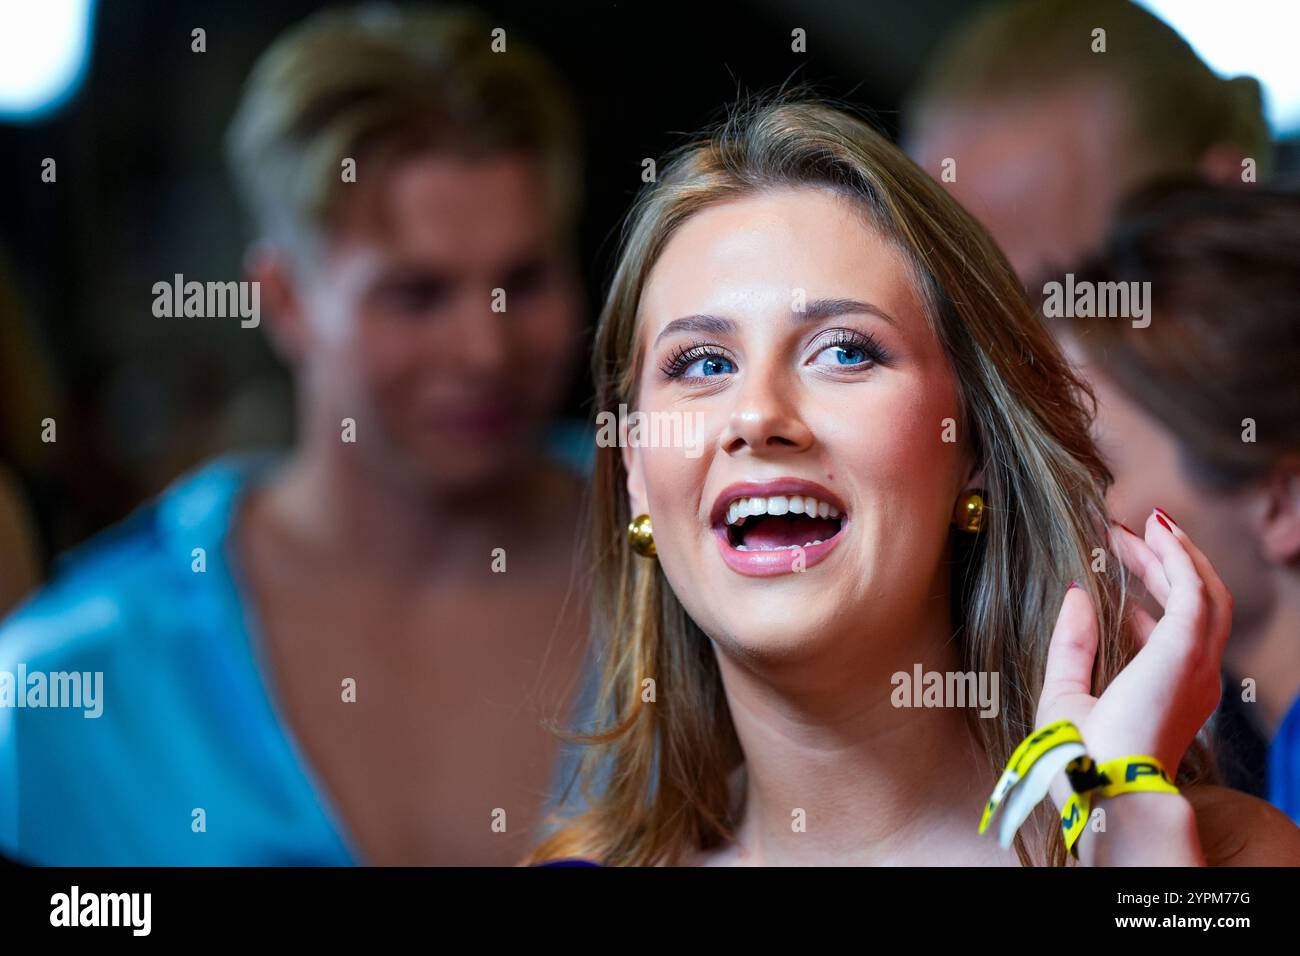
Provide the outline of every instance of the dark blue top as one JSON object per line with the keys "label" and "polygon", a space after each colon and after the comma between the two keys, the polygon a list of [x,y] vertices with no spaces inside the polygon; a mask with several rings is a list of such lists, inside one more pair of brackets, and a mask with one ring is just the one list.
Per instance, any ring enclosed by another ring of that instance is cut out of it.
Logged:
{"label": "dark blue top", "polygon": [[1270,802],[1289,815],[1295,823],[1300,824],[1300,697],[1296,698],[1269,746],[1268,773]]}

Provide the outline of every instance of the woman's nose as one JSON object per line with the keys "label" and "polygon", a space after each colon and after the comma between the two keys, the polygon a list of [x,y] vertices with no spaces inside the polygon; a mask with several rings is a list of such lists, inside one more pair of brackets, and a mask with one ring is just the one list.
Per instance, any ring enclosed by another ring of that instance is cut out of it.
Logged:
{"label": "woman's nose", "polygon": [[720,439],[722,449],[729,454],[738,454],[747,449],[753,454],[780,450],[797,451],[810,447],[813,435],[801,415],[796,382],[778,372],[751,368],[736,391],[736,399]]}

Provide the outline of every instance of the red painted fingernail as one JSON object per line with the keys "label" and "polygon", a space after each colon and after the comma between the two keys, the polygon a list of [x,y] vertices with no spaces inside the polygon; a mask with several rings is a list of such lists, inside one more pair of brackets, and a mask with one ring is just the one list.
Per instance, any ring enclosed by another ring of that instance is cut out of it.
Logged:
{"label": "red painted fingernail", "polygon": [[1176,520],[1166,511],[1158,507],[1157,506],[1154,510],[1165,518],[1170,522],[1177,524]]}
{"label": "red painted fingernail", "polygon": [[1169,523],[1161,513],[1158,510],[1155,516],[1157,521],[1164,527],[1172,533],[1172,528]]}
{"label": "red painted fingernail", "polygon": [[1072,589],[1080,587],[1080,586],[1077,580],[1073,580],[1067,588],[1067,592]]}
{"label": "red painted fingernail", "polygon": [[1134,536],[1138,536],[1137,533],[1130,528],[1126,525],[1121,522],[1120,525],[1123,529]]}

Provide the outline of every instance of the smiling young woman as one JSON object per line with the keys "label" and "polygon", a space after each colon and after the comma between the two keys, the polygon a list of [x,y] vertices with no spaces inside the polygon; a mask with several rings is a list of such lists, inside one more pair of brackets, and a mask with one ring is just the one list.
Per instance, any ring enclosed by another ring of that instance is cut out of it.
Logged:
{"label": "smiling young woman", "polygon": [[[828,105],[786,98],[740,108],[713,133],[680,149],[633,207],[593,355],[598,407],[701,414],[703,454],[639,446],[597,449],[592,522],[595,624],[602,655],[601,731],[586,738],[587,809],[563,823],[529,858],[535,863],[578,857],[613,865],[766,863],[1059,864],[1069,859],[1058,822],[1045,803],[1016,835],[1013,852],[976,833],[981,809],[1018,743],[1037,728],[1069,719],[1098,764],[1136,754],[1155,759],[1181,792],[1096,795],[1106,829],[1087,827],[1076,848],[1083,863],[1200,864],[1219,846],[1224,814],[1261,802],[1212,787],[1213,764],[1198,732],[1215,707],[1232,601],[1208,562],[1169,517],[1152,511],[1141,536],[1109,524],[1103,499],[1111,477],[1089,438],[1088,399],[987,234],[899,150],[859,119]],[[922,670],[999,675],[1003,695],[995,718],[981,719],[973,707],[900,708],[891,702],[891,674]],[[1266,813],[1236,822],[1234,850],[1258,846],[1262,832],[1285,860],[1245,850],[1232,862],[1300,860],[1291,823]],[[1166,609],[1159,621],[1132,609],[1126,566]],[[1054,773],[1052,801],[1065,807],[1072,783]]]}

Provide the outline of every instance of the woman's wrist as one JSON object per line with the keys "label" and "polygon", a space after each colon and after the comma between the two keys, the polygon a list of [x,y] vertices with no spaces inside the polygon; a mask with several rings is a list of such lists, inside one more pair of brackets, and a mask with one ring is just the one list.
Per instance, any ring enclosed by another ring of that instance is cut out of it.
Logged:
{"label": "woman's wrist", "polygon": [[1080,864],[1087,866],[1206,866],[1198,834],[1194,809],[1189,801],[1179,793],[1131,792],[1108,797],[1094,795],[1091,802],[1090,817],[1077,841]]}
{"label": "woman's wrist", "polygon": [[[1094,790],[1090,797],[1088,815],[1076,844],[1080,864],[1088,866],[1205,866],[1193,805],[1181,794],[1157,792],[1129,792],[1106,797]],[[1073,790],[1063,771],[1055,776],[1049,793],[1060,817]]]}

